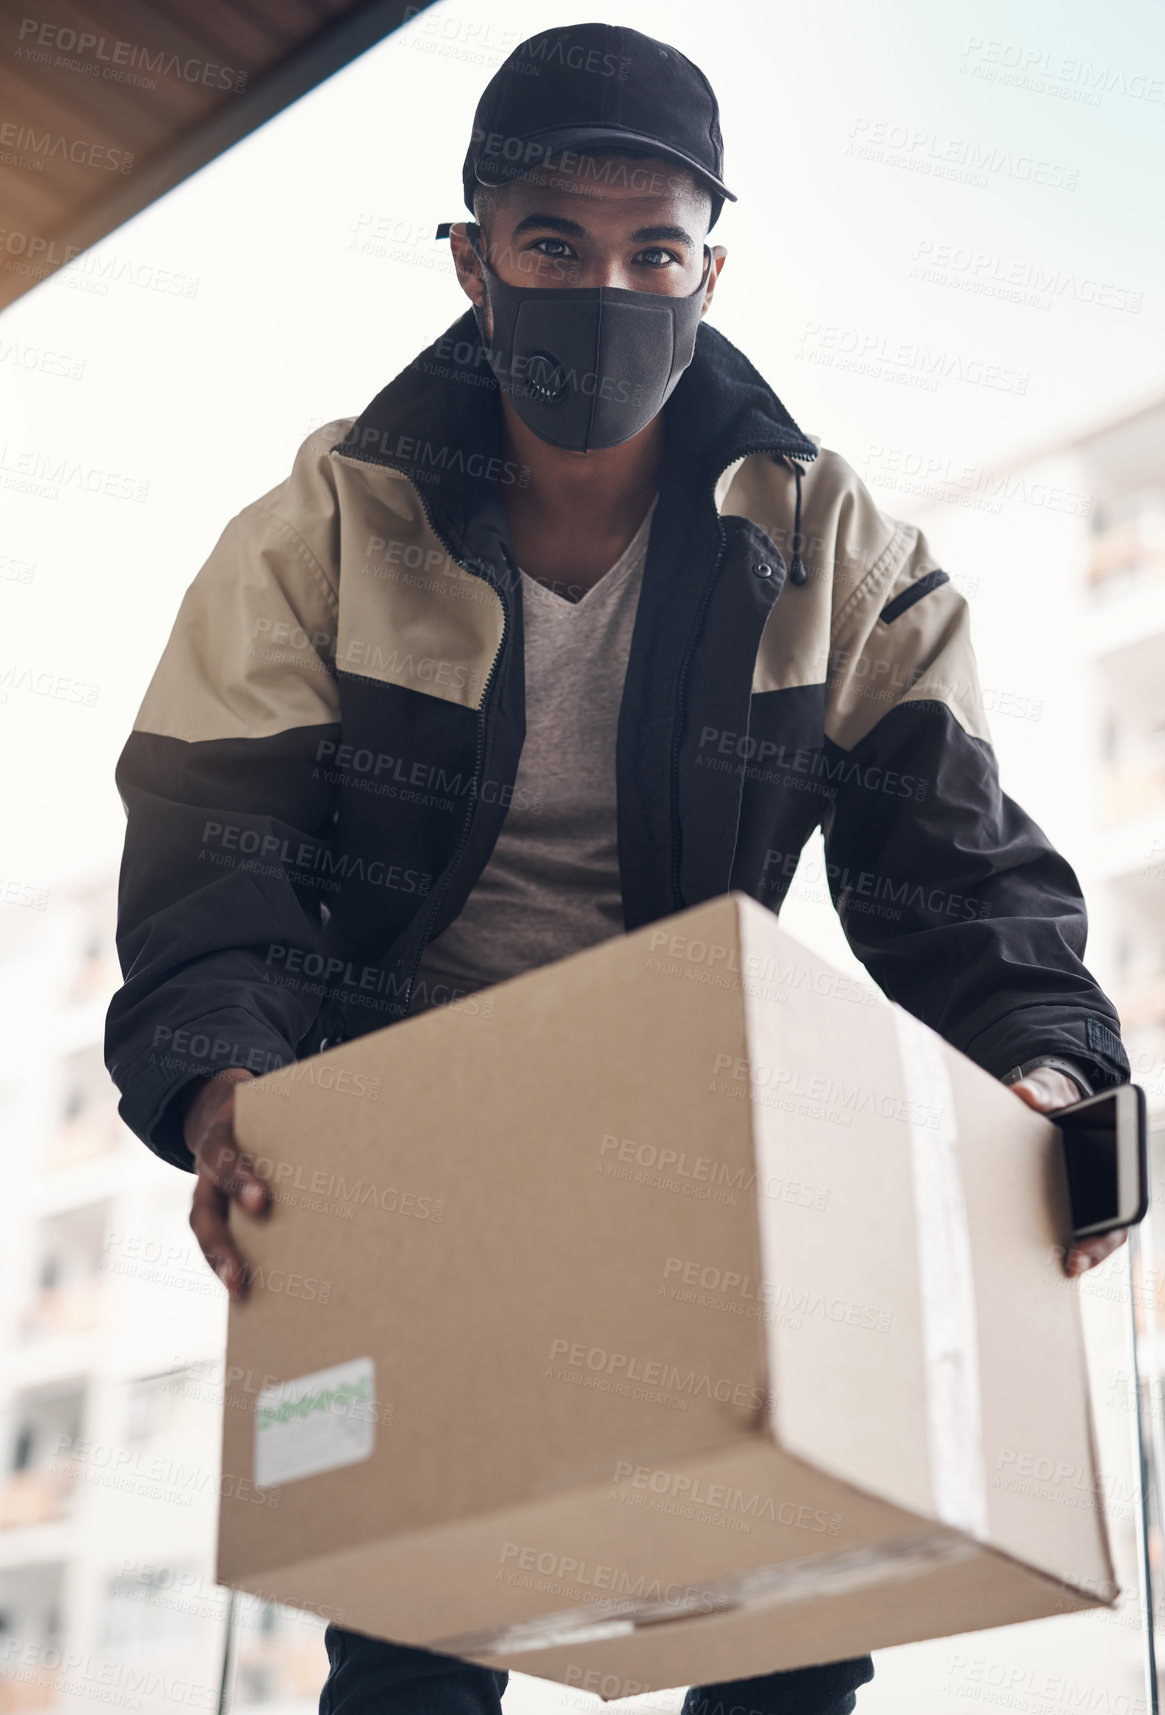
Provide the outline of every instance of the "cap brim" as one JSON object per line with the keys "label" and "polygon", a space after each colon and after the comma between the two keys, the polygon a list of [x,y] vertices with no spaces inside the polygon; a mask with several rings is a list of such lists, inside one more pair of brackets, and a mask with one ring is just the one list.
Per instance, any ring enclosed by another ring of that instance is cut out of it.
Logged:
{"label": "cap brim", "polygon": [[[734,202],[738,200],[725,184],[705,167],[684,153],[648,135],[612,126],[584,126],[544,130],[520,139],[525,144],[553,144],[557,152],[599,143],[609,143],[616,146],[627,144],[641,146],[662,157],[680,163],[711,191],[728,201]],[[552,155],[535,162],[497,162],[496,173],[488,177],[483,174],[481,160],[475,161],[475,176],[479,184],[497,186],[554,165]]]}

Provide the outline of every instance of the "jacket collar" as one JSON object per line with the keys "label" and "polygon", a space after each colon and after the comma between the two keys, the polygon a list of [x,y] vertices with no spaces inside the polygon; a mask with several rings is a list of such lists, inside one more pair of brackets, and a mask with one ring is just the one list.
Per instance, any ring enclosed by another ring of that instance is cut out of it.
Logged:
{"label": "jacket collar", "polygon": [[[495,511],[499,486],[519,476],[504,460],[500,391],[487,359],[471,308],[376,395],[332,451],[401,471],[417,489],[431,524],[458,560],[469,556],[472,521],[483,512]],[[668,458],[686,485],[710,489],[725,468],[750,452],[763,450],[806,463],[816,457],[816,449],[747,357],[705,320],[698,331],[693,359],[664,408]]]}

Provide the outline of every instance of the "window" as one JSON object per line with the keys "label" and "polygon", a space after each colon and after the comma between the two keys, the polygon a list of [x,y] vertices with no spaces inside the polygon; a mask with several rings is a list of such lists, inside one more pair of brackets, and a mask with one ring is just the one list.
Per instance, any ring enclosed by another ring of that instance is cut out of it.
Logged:
{"label": "window", "polygon": [[176,1567],[152,1567],[135,1574],[113,1576],[107,1584],[102,1610],[101,1641],[103,1648],[141,1647],[157,1641],[196,1636],[203,1624],[205,1616],[194,1593],[201,1583],[196,1566],[191,1565]]}

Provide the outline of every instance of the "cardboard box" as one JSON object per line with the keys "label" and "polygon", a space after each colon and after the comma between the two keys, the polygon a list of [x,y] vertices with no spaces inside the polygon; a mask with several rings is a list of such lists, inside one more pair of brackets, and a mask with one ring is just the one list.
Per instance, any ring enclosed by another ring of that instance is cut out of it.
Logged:
{"label": "cardboard box", "polygon": [[320,1612],[351,1628],[616,1695],[751,1675],[1098,1605],[1116,1595],[1095,1469],[1077,1288],[1059,1270],[1067,1207],[1055,1127],[865,982],[839,973],[795,942],[759,903],[733,893],[258,1080],[239,1093],[239,1134],[277,1187],[271,1219],[231,1218],[257,1274],[250,1299],[230,1314],[218,1579]]}

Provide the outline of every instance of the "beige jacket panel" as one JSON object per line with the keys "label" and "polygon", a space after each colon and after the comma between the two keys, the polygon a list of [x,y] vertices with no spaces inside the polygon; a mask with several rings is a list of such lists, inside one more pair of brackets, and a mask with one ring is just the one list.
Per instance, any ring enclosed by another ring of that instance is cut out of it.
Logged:
{"label": "beige jacket panel", "polygon": [[339,719],[339,695],[329,664],[334,656],[338,605],[336,571],[339,518],[327,447],[347,429],[349,418],[326,426],[301,445],[288,478],[232,518],[185,594],[169,638],[135,720],[135,729],[190,742],[248,737],[267,737],[293,728],[331,723]]}
{"label": "beige jacket panel", "polygon": [[501,598],[484,580],[462,569],[448,554],[428,523],[418,492],[402,473],[338,455],[334,457],[334,478],[344,520],[341,548],[342,600],[336,661],[339,668],[377,681],[395,684],[472,708],[480,707],[490,670],[501,642],[504,619]]}
{"label": "beige jacket panel", "polygon": [[[809,575],[805,586],[787,586],[770,613],[760,642],[752,688],[755,693],[826,683],[826,733],[831,740],[847,751],[865,737],[889,709],[907,701],[942,701],[971,735],[989,739],[971,644],[967,604],[949,583],[933,589],[888,624],[878,617],[887,604],[938,564],[920,530],[883,515],[855,471],[838,454],[823,448],[802,477],[801,553]],[[734,465],[723,493],[722,512],[747,517],[765,530],[791,564],[795,490],[793,472],[764,455],[754,455]]]}

